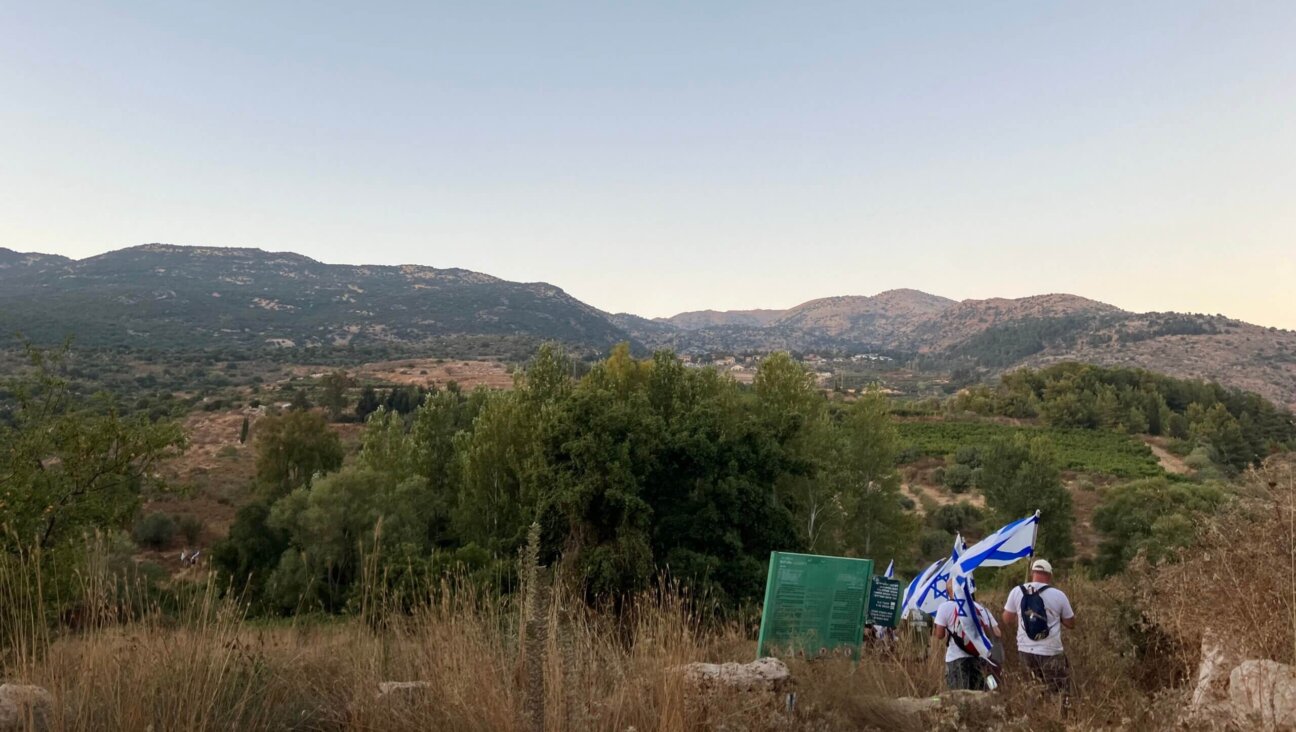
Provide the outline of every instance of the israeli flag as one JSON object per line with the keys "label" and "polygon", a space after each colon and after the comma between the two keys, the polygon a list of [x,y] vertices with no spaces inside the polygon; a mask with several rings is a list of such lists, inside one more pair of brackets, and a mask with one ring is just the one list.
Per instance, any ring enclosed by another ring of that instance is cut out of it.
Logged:
{"label": "israeli flag", "polygon": [[954,567],[967,550],[966,544],[960,534],[955,539],[950,557],[938,563],[934,572],[927,577],[925,581],[921,582],[912,601],[912,607],[917,609],[926,614],[934,614],[945,601],[952,599],[950,591],[950,581]]}
{"label": "israeli flag", "polygon": [[909,615],[912,610],[917,610],[916,603],[917,597],[920,591],[942,567],[949,559],[941,559],[934,562],[920,574],[914,577],[904,591],[901,607],[901,618]]}
{"label": "israeli flag", "polygon": [[977,652],[980,657],[992,665],[996,665],[992,660],[992,648],[993,642],[989,636],[990,628],[985,626],[975,604],[975,585],[970,575],[956,575],[952,579],[952,594],[957,607],[958,632]]}
{"label": "israeli flag", "polygon": [[1010,523],[964,551],[955,561],[955,566],[952,571],[955,577],[970,576],[975,569],[982,567],[997,567],[1006,566],[1033,554],[1037,535],[1040,514],[1038,510],[1034,515]]}
{"label": "israeli flag", "polygon": [[894,579],[894,560],[891,560],[888,565],[883,575],[884,578],[890,579]]}

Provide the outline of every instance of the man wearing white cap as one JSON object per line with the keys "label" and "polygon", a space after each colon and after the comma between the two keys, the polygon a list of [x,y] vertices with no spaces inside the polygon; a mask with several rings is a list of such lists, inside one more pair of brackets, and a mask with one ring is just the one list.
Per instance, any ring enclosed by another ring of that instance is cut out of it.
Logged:
{"label": "man wearing white cap", "polygon": [[1075,627],[1075,614],[1065,593],[1052,585],[1052,566],[1047,560],[1037,559],[1031,566],[1031,581],[1012,589],[1007,599],[1002,617],[1005,626],[1017,625],[1017,645],[1021,661],[1032,677],[1046,686],[1050,691],[1061,695],[1064,709],[1069,705],[1070,679],[1069,666],[1062,643],[1062,628],[1071,629]]}

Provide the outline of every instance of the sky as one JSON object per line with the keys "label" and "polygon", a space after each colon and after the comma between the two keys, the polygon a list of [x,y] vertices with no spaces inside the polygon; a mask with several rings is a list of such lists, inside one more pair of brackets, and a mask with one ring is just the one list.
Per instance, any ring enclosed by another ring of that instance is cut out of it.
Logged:
{"label": "sky", "polygon": [[694,309],[784,308],[818,297],[910,287],[958,299],[1070,292],[1131,309],[1222,313],[1262,325],[1296,327],[1296,2],[795,2],[240,2],[0,0],[0,247],[81,257],[147,242],[255,247],[298,252],[326,262],[462,267],[518,281],[547,281],[604,310],[656,317]]}

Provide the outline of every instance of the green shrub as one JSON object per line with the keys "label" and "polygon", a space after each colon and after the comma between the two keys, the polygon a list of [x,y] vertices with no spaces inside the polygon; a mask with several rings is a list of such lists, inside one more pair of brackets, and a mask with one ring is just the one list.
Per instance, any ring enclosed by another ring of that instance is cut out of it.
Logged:
{"label": "green shrub", "polygon": [[920,541],[920,550],[922,558],[928,562],[940,557],[949,555],[953,544],[953,535],[948,532],[938,529],[929,529],[922,534]]}
{"label": "green shrub", "polygon": [[163,548],[170,544],[176,532],[177,527],[175,522],[169,515],[162,513],[151,513],[141,518],[135,525],[132,531],[132,539],[141,546],[158,549]]}
{"label": "green shrub", "polygon": [[1205,446],[1199,446],[1195,448],[1185,457],[1184,462],[1189,468],[1199,471],[1208,470],[1214,467],[1209,448]]}
{"label": "green shrub", "polygon": [[966,492],[972,486],[972,469],[967,465],[960,463],[956,463],[944,470],[943,483],[951,492],[958,494]]}
{"label": "green shrub", "polygon": [[205,527],[205,522],[197,517],[190,515],[179,516],[176,522],[179,531],[189,545],[196,545]]}
{"label": "green shrub", "polygon": [[984,521],[985,515],[984,511],[965,501],[943,505],[928,516],[928,524],[949,534],[964,532],[979,528]]}
{"label": "green shrub", "polygon": [[980,451],[978,447],[973,445],[964,445],[959,447],[955,453],[955,462],[961,465],[965,465],[970,468],[974,469],[980,466]]}

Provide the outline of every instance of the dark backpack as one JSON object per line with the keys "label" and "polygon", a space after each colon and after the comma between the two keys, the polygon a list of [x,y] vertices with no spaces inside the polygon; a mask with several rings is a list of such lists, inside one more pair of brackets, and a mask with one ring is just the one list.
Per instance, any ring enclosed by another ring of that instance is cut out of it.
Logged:
{"label": "dark backpack", "polygon": [[1050,589],[1050,585],[1045,585],[1034,590],[1025,585],[1018,587],[1021,591],[1021,598],[1019,612],[1019,621],[1028,638],[1035,641],[1039,641],[1049,637],[1050,631],[1046,606],[1042,596],[1043,590]]}

